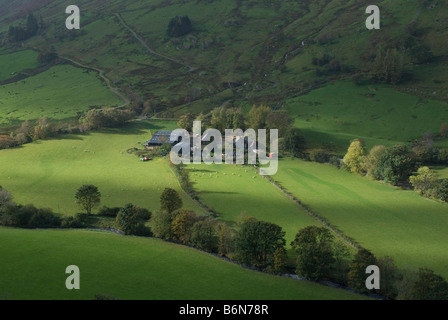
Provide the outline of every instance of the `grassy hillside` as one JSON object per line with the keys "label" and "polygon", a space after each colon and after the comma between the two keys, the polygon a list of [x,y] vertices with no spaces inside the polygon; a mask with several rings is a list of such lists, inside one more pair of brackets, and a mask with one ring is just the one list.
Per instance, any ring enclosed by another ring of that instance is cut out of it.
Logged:
{"label": "grassy hillside", "polygon": [[21,72],[28,69],[33,69],[37,67],[37,52],[30,50],[24,50],[13,53],[0,55],[0,82],[11,78]]}
{"label": "grassy hillside", "polygon": [[448,224],[447,205],[421,197],[416,192],[400,190],[385,184],[339,170],[332,166],[296,160],[285,160],[279,162],[279,173],[272,177],[299,199],[326,218],[346,234],[354,239],[363,246],[380,256],[388,255],[392,256],[400,267],[428,267],[448,278],[446,246],[448,239]]}
{"label": "grassy hillside", "polygon": [[[35,10],[35,14],[43,17],[46,27],[39,35],[25,42],[25,46],[43,49],[53,45],[60,55],[74,58],[86,64],[105,70],[107,76],[146,101],[151,101],[156,111],[176,115],[192,110],[197,113],[219,105],[230,100],[229,105],[242,106],[263,103],[273,106],[281,106],[289,98],[333,80],[352,77],[367,70],[379,48],[398,48],[402,54],[406,72],[413,75],[408,81],[399,85],[397,89],[422,97],[434,97],[447,102],[447,62],[445,56],[448,46],[444,40],[447,34],[446,26],[447,7],[434,0],[411,0],[406,2],[382,1],[377,3],[382,12],[381,30],[370,31],[365,28],[365,3],[353,0],[318,1],[235,1],[217,0],[200,2],[175,0],[167,2],[159,0],[143,1],[83,1],[76,3],[83,10],[81,31],[65,31],[64,3],[39,1],[33,7],[28,0],[21,7],[22,13],[8,19],[0,17],[0,29],[24,21],[25,13]],[[176,15],[189,15],[194,28],[188,35],[170,39],[166,34],[167,23]],[[317,73],[311,59],[321,57],[325,52],[345,66],[340,74],[321,75]],[[416,62],[410,49],[403,46],[410,37],[419,45],[426,45],[435,57],[429,64]],[[154,51],[149,52],[133,35],[128,26]],[[12,12],[10,4],[5,4],[5,17]]]}
{"label": "grassy hillside", "polygon": [[[366,297],[308,282],[279,277],[248,270],[200,251],[154,239],[135,237],[127,237],[105,232],[78,230],[22,230],[1,227],[0,232],[0,254],[6,263],[0,264],[0,297],[14,299],[93,299],[95,294],[107,294],[122,299],[218,299],[231,300],[282,299],[286,300],[309,299],[365,299]],[[67,290],[65,286],[65,267],[75,264],[80,268],[80,290]]]}
{"label": "grassy hillside", "polygon": [[27,119],[32,120],[46,116],[54,120],[60,120],[74,117],[78,112],[87,110],[91,106],[100,105],[117,106],[122,104],[122,101],[114,94],[101,81],[96,73],[67,65],[59,65],[39,74],[11,84],[0,86],[0,125],[5,125]]}
{"label": "grassy hillside", "polygon": [[93,184],[97,186],[102,194],[101,205],[114,206],[122,206],[128,202],[148,209],[152,211],[160,209],[159,198],[165,187],[171,187],[177,190],[182,196],[185,206],[200,213],[201,209],[193,203],[191,199],[182,192],[175,176],[168,165],[168,160],[160,159],[149,162],[141,162],[137,156],[126,152],[128,148],[136,147],[141,148],[141,143],[151,138],[151,132],[162,129],[173,128],[175,122],[151,122],[136,122],[129,126],[122,129],[108,130],[79,135],[71,135],[63,136],[59,139],[40,141],[25,145],[19,149],[0,150],[0,184],[12,193],[16,202],[22,204],[31,203],[39,207],[48,207],[65,215],[72,215],[80,211],[75,202],[74,196],[78,188],[84,184]]}
{"label": "grassy hillside", "polygon": [[350,82],[337,82],[313,91],[305,95],[293,98],[287,100],[286,107],[290,114],[295,116],[295,125],[302,129],[310,146],[317,145],[325,145],[329,148],[345,153],[352,139],[363,138],[369,148],[381,144],[388,146],[400,143],[408,143],[408,140],[418,138],[428,132],[437,134],[441,124],[448,121],[448,104],[436,100],[424,99],[396,91],[386,86],[372,85],[357,86]]}

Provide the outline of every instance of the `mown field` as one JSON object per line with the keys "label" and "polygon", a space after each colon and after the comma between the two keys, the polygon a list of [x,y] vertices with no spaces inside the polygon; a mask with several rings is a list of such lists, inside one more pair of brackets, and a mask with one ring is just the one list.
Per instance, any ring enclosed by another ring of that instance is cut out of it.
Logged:
{"label": "mown field", "polygon": [[100,105],[117,106],[122,104],[122,100],[109,90],[95,72],[73,67],[69,65],[58,65],[42,73],[11,84],[0,86],[0,125],[6,125],[14,121],[23,120],[27,119],[32,120],[46,116],[54,120],[60,120],[74,117],[78,112],[87,110],[91,106]]}
{"label": "mown field", "polygon": [[257,171],[251,166],[231,165],[208,165],[204,164],[200,165],[192,165],[189,166],[190,172],[190,178],[202,201],[216,210],[220,215],[220,219],[233,223],[237,221],[241,221],[244,217],[252,216],[261,221],[268,221],[280,225],[286,233],[285,237],[288,248],[290,243],[294,238],[298,230],[309,225],[319,225],[320,223],[315,220],[288,198],[278,189],[257,173]]}
{"label": "mown field", "polygon": [[353,238],[364,247],[372,251],[378,256],[388,255],[393,257],[399,266],[405,268],[429,267],[445,277],[448,277],[448,256],[446,252],[446,243],[448,243],[448,205],[424,198],[413,191],[400,190],[391,186],[343,171],[331,166],[297,160],[282,160],[279,164],[279,172],[273,178],[299,199],[330,221],[347,235]]}
{"label": "mown field", "polygon": [[177,190],[182,196],[185,206],[200,213],[201,209],[185,194],[181,191],[178,181],[168,165],[168,160],[161,158],[148,162],[141,162],[136,155],[128,154],[127,150],[134,147],[142,148],[141,144],[150,138],[152,133],[158,130],[175,127],[177,123],[169,121],[143,121],[134,123],[121,129],[113,129],[77,135],[68,135],[62,136],[58,139],[34,142],[15,149],[0,150],[0,184],[12,193],[16,202],[22,204],[31,203],[39,207],[48,207],[64,215],[72,215],[80,211],[75,202],[74,196],[77,189],[84,184],[92,184],[97,185],[102,195],[101,205],[114,206],[122,206],[129,202],[144,207],[152,211],[160,209],[159,198],[165,187],[171,187]]}
{"label": "mown field", "polygon": [[424,99],[398,92],[390,87],[374,85],[366,86],[357,86],[350,81],[336,82],[302,96],[287,100],[286,107],[295,118],[295,125],[303,130],[306,139],[310,146],[317,145],[326,146],[340,152],[345,152],[352,140],[358,138],[363,138],[369,148],[381,144],[388,146],[400,143],[407,143],[411,139],[416,139],[429,132],[437,134],[442,123],[448,122],[448,104],[435,100]]}
{"label": "mown field", "polygon": [[[251,271],[200,251],[155,239],[117,235],[112,233],[83,230],[26,230],[0,227],[0,253],[2,260],[0,267],[0,297],[10,299],[93,299],[96,294],[108,294],[120,299],[219,299],[223,300],[290,299],[365,299],[366,297],[304,281],[300,281]],[[66,290],[65,281],[68,276],[65,272],[67,265],[77,265],[80,269],[80,290]]]}

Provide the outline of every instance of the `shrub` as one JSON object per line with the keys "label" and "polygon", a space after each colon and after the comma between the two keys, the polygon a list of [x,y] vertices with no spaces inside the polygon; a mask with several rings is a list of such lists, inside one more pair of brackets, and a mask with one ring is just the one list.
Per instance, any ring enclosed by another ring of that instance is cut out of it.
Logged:
{"label": "shrub", "polygon": [[79,119],[79,121],[87,130],[109,127],[118,127],[124,125],[128,121],[132,119],[132,113],[128,110],[122,110],[114,108],[109,107],[101,109],[92,109],[87,112],[84,116]]}
{"label": "shrub", "polygon": [[218,252],[218,232],[217,227],[218,227],[216,219],[208,217],[208,218],[197,221],[193,226],[191,233],[191,244],[196,247],[205,251],[214,253]]}
{"label": "shrub", "polygon": [[127,235],[150,235],[150,230],[145,226],[145,222],[148,221],[151,216],[150,212],[146,209],[137,207],[132,204],[127,204],[121,209],[116,217],[116,223],[119,229]]}
{"label": "shrub", "polygon": [[10,137],[11,136],[5,135],[0,135],[0,149],[5,149],[17,146],[18,145],[17,141]]}
{"label": "shrub", "polygon": [[316,162],[321,163],[325,163],[329,162],[330,158],[330,155],[323,150],[319,149],[313,149],[312,151],[311,149],[309,156],[310,156],[310,160]]}
{"label": "shrub", "polygon": [[439,164],[448,164],[448,149],[438,149],[437,151],[433,153],[435,162]]}
{"label": "shrub", "polygon": [[28,226],[32,228],[51,228],[60,227],[61,225],[61,219],[60,217],[55,215],[51,210],[52,209],[37,209],[37,213],[36,211],[31,217],[28,223]]}
{"label": "shrub", "polygon": [[422,196],[429,197],[433,196],[437,181],[437,176],[435,172],[431,170],[427,167],[422,167],[418,169],[417,175],[410,176],[409,180],[414,188],[414,190],[419,192]]}
{"label": "shrub", "polygon": [[84,228],[86,225],[86,219],[85,214],[77,214],[75,217],[71,216],[62,218],[61,225],[62,228]]}
{"label": "shrub", "polygon": [[394,185],[398,184],[398,182],[406,180],[407,178],[415,169],[416,164],[414,159],[410,156],[410,153],[407,147],[403,145],[397,145],[389,148],[383,153],[379,159],[376,167],[372,174],[375,179],[380,179],[385,181]]}
{"label": "shrub", "polygon": [[435,188],[435,197],[445,202],[448,202],[448,179],[442,179],[438,181]]}
{"label": "shrub", "polygon": [[330,159],[329,157],[328,163],[339,168],[341,167],[341,159],[340,161],[339,157],[335,156],[330,156]]}
{"label": "shrub", "polygon": [[100,208],[97,215],[107,217],[111,217],[115,218],[118,214],[121,208],[117,207],[110,208],[106,206],[104,206]]}

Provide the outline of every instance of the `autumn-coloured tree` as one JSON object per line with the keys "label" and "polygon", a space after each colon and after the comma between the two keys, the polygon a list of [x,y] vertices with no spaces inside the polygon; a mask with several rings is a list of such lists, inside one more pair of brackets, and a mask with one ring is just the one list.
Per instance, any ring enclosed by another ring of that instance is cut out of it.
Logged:
{"label": "autumn-coloured tree", "polygon": [[184,129],[188,131],[189,132],[191,132],[193,127],[193,121],[195,120],[195,116],[190,112],[187,113],[181,116],[177,124],[179,127]]}
{"label": "autumn-coloured tree", "polygon": [[413,186],[415,191],[418,191],[421,195],[429,197],[434,195],[436,186],[438,179],[437,173],[425,166],[419,168],[416,175],[409,176],[409,181]]}
{"label": "autumn-coloured tree", "polygon": [[247,121],[248,123],[248,127],[255,130],[260,129],[266,129],[266,121],[268,116],[271,112],[271,109],[267,106],[262,105],[258,106],[254,105],[249,112]]}
{"label": "autumn-coloured tree", "polygon": [[352,141],[350,145],[346,154],[343,159],[344,163],[348,166],[351,172],[354,173],[360,174],[363,172],[364,164],[364,159],[366,155],[366,151],[363,140],[357,139]]}
{"label": "autumn-coloured tree", "polygon": [[180,209],[179,212],[171,223],[171,227],[174,239],[179,241],[184,244],[189,244],[192,233],[193,226],[197,220],[196,214],[192,211],[184,209]]}
{"label": "autumn-coloured tree", "polygon": [[382,155],[386,151],[386,147],[382,145],[377,145],[379,146],[374,146],[370,151],[368,155],[364,158],[364,169],[367,173],[367,175],[372,176],[373,172],[378,164],[379,160]]}

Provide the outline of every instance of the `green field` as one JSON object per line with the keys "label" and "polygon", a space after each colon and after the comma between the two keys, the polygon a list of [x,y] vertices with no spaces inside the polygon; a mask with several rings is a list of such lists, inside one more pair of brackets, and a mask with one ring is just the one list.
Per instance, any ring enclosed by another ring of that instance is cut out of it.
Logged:
{"label": "green field", "polygon": [[220,219],[233,223],[244,217],[252,216],[262,221],[268,221],[280,225],[286,233],[287,246],[289,247],[290,243],[294,238],[298,230],[309,225],[319,225],[320,223],[314,219],[287,197],[282,192],[261,176],[257,172],[252,166],[207,164],[197,165],[190,165],[191,172],[190,178],[202,201],[216,210],[220,215]]}
{"label": "green field", "polygon": [[409,139],[417,139],[427,132],[438,133],[441,124],[448,121],[448,104],[436,100],[422,99],[399,92],[386,86],[373,85],[369,86],[357,86],[347,81],[345,82],[336,82],[311,92],[306,95],[293,98],[287,100],[286,107],[295,118],[295,125],[302,129],[307,141],[311,146],[316,145],[332,147],[337,151],[346,151],[351,141],[357,138],[363,138],[369,148],[381,144],[386,146],[399,143],[407,143]]}
{"label": "green field", "polygon": [[87,110],[91,106],[100,105],[117,106],[122,104],[122,101],[113,93],[108,89],[95,72],[82,69],[67,65],[58,65],[42,73],[11,84],[0,86],[0,125],[8,124],[14,121],[27,119],[32,120],[46,116],[51,119],[58,120],[75,117],[78,112]]}
{"label": "green field", "polygon": [[[0,298],[17,299],[93,299],[95,294],[106,294],[122,299],[210,299],[233,300],[282,299],[365,299],[366,297],[304,281],[300,281],[251,271],[200,251],[155,239],[117,235],[113,233],[83,230],[26,230],[0,227],[0,255],[2,259],[0,266]],[[77,265],[80,270],[80,290],[66,290],[65,281],[68,276],[64,271],[68,265]]]}
{"label": "green field", "polygon": [[177,190],[182,196],[185,207],[193,209],[199,213],[203,211],[181,190],[178,181],[168,164],[168,160],[160,158],[149,162],[141,162],[137,156],[126,153],[127,149],[133,147],[142,148],[141,144],[150,138],[152,133],[157,130],[176,127],[176,123],[168,121],[140,121],[132,124],[122,129],[113,129],[79,135],[68,135],[62,136],[58,139],[34,142],[17,149],[0,150],[0,184],[12,193],[16,202],[22,204],[31,203],[39,207],[48,207],[65,215],[72,215],[79,212],[74,198],[77,188],[84,184],[93,184],[97,186],[102,194],[101,205],[114,206],[122,206],[129,202],[144,207],[152,211],[160,208],[159,197],[165,187],[171,187]]}
{"label": "green field", "polygon": [[435,171],[438,176],[439,179],[444,179],[448,178],[448,167],[444,166],[431,166],[430,169]]}
{"label": "green field", "polygon": [[37,67],[37,52],[29,50],[25,50],[9,54],[0,55],[0,82],[11,78],[23,71],[27,69],[33,69]]}
{"label": "green field", "polygon": [[284,160],[279,162],[279,172],[273,178],[299,199],[330,221],[347,235],[353,238],[364,247],[372,251],[378,256],[391,255],[400,267],[428,267],[448,278],[448,256],[446,252],[446,245],[448,241],[448,205],[424,198],[413,191],[401,190],[379,182],[372,181],[365,177],[358,176],[336,168],[332,166],[296,160]]}

